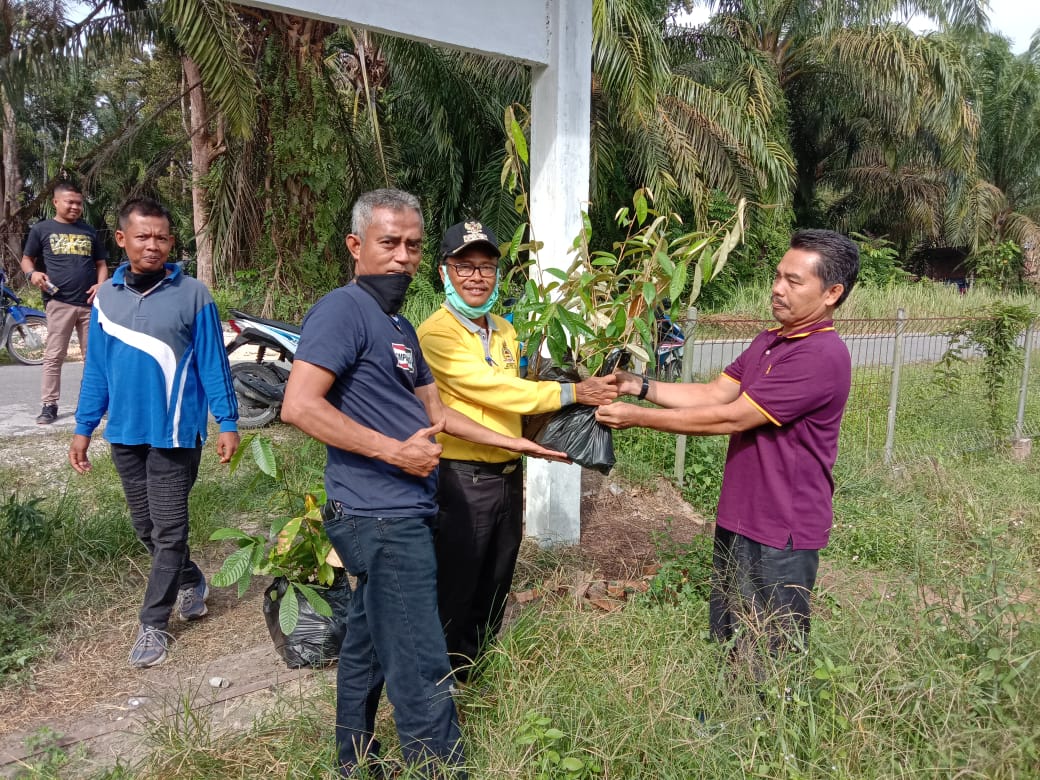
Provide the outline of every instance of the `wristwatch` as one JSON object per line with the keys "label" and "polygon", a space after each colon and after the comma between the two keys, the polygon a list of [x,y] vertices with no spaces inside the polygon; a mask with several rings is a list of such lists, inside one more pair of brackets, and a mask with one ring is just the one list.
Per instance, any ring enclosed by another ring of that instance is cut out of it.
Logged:
{"label": "wristwatch", "polygon": [[637,395],[637,400],[644,400],[648,394],[649,388],[649,384],[650,380],[648,376],[644,374],[642,377],[642,384],[640,392],[638,396]]}
{"label": "wristwatch", "polygon": [[31,279],[32,275],[37,271],[33,270],[31,271],[25,272],[25,276],[26,280],[31,282]]}

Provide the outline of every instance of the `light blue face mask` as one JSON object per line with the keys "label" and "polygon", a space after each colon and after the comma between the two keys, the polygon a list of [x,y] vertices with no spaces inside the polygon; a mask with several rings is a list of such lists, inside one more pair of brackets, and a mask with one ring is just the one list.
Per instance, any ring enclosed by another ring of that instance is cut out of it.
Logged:
{"label": "light blue face mask", "polygon": [[446,296],[448,303],[457,311],[467,317],[473,319],[485,316],[493,307],[499,296],[499,273],[496,271],[495,283],[492,293],[486,302],[478,307],[467,305],[455,289],[451,281],[446,265],[441,265],[442,270]]}

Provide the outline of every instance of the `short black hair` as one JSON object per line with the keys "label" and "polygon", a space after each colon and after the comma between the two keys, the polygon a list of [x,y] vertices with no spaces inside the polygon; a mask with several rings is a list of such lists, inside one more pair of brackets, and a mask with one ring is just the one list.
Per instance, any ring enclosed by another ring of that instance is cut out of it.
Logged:
{"label": "short black hair", "polygon": [[829,230],[809,229],[796,232],[790,239],[790,248],[817,254],[817,274],[821,279],[824,289],[836,284],[843,284],[844,290],[834,306],[840,306],[848,296],[857,280],[859,269],[859,247],[845,235]]}
{"label": "short black hair", "polygon": [[70,181],[62,180],[55,185],[53,191],[53,195],[57,196],[59,192],[70,192],[81,195],[83,194],[82,189],[77,185]]}
{"label": "short black hair", "polygon": [[173,225],[173,219],[171,213],[155,199],[145,197],[126,200],[120,208],[118,219],[118,226],[120,230],[124,229],[130,215],[135,214],[145,217],[161,217],[166,219],[172,231]]}

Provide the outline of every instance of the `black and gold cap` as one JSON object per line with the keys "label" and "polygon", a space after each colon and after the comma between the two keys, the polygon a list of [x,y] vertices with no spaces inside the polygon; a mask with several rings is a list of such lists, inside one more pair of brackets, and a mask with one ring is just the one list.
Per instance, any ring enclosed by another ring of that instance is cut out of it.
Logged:
{"label": "black and gold cap", "polygon": [[497,239],[492,230],[481,222],[470,220],[453,225],[445,233],[440,246],[440,254],[442,258],[455,255],[467,248],[475,246],[480,246],[487,250],[496,258],[501,257]]}

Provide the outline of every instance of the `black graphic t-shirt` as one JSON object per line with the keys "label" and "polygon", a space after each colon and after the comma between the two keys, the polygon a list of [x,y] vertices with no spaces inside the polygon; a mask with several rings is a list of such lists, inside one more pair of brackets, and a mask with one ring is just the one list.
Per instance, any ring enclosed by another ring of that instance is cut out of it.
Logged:
{"label": "black graphic t-shirt", "polygon": [[49,219],[36,223],[30,231],[23,254],[34,259],[38,271],[46,272],[51,282],[60,289],[54,296],[44,293],[44,301],[52,299],[73,305],[88,306],[87,291],[97,283],[97,262],[107,260],[108,253],[92,227],[82,220],[75,223],[65,223]]}

